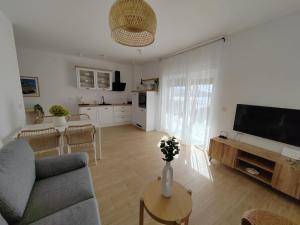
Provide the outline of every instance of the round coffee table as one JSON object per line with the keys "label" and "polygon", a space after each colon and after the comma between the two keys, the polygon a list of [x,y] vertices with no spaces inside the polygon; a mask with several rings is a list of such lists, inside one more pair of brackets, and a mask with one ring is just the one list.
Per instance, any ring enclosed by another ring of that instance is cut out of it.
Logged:
{"label": "round coffee table", "polygon": [[144,208],[152,218],[157,221],[164,224],[171,225],[183,224],[188,225],[190,215],[192,211],[192,204],[191,191],[189,191],[183,186],[177,182],[173,182],[172,192],[172,196],[170,198],[166,198],[161,195],[161,181],[160,177],[149,184],[148,184],[140,201],[140,225],[143,225],[144,219]]}

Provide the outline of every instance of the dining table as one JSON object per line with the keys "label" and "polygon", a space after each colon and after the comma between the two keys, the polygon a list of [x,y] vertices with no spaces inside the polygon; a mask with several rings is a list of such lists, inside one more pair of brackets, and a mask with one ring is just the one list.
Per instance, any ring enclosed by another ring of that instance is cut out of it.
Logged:
{"label": "dining table", "polygon": [[91,124],[95,126],[96,130],[95,139],[96,137],[96,152],[97,158],[99,161],[102,157],[101,144],[101,127],[94,125],[91,120],[87,119],[83,120],[75,121],[70,121],[66,122],[66,124],[62,126],[57,126],[53,123],[30,124],[26,125],[17,131],[13,136],[14,139],[16,139],[21,131],[28,130],[37,130],[50,128],[54,128],[58,130],[61,136],[60,140],[61,150],[62,153],[65,152],[64,135],[65,129],[69,126],[79,126],[89,124]]}

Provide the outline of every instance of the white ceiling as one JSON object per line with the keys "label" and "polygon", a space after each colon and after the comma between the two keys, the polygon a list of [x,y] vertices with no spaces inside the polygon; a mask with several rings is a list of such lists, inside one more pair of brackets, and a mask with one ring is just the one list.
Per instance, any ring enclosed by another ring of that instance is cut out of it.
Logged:
{"label": "white ceiling", "polygon": [[129,63],[135,62],[140,63],[152,60],[202,41],[205,41],[214,37],[239,31],[280,16],[300,9],[300,0],[294,0],[147,0],[156,13],[158,22],[156,40],[151,46],[142,48],[142,55],[140,55],[136,48],[122,46],[114,42],[110,37],[108,18],[110,8],[115,0],[0,0],[0,10],[10,18],[14,24],[17,46],[60,52],[70,54],[81,54],[88,57],[101,58]]}

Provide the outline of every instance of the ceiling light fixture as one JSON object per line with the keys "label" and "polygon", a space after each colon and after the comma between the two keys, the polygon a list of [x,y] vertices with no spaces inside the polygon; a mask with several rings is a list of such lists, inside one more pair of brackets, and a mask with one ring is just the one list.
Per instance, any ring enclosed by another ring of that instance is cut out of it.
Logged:
{"label": "ceiling light fixture", "polygon": [[155,39],[156,27],[157,24],[155,12],[153,10],[150,5],[143,0],[117,0],[111,8],[109,18],[109,23],[111,31],[111,35],[114,40],[119,43],[123,45],[134,47],[142,47],[147,46],[153,43]]}

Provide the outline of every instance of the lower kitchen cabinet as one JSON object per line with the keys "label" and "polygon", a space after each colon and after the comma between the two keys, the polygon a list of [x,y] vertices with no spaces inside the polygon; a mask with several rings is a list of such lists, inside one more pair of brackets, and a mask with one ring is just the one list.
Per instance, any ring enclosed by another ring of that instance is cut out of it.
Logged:
{"label": "lower kitchen cabinet", "polygon": [[99,124],[98,121],[98,111],[97,107],[80,107],[79,109],[79,113],[82,114],[87,114],[90,118],[93,124]]}
{"label": "lower kitchen cabinet", "polygon": [[100,127],[117,126],[115,125],[130,124],[131,122],[131,105],[110,105],[106,106],[94,106],[90,107],[86,106],[83,106],[79,108],[79,112],[82,114],[88,114],[94,125],[95,124],[96,124]]}
{"label": "lower kitchen cabinet", "polygon": [[157,111],[158,93],[154,91],[141,91],[142,93],[145,92],[146,94],[146,106],[140,107],[139,102],[139,92],[133,92],[132,95],[132,124],[146,131],[150,131],[155,130],[157,119]]}
{"label": "lower kitchen cabinet", "polygon": [[137,113],[136,125],[141,127],[142,128],[146,130],[146,118],[147,114],[146,109],[142,108],[138,108]]}
{"label": "lower kitchen cabinet", "polygon": [[130,123],[131,119],[131,113],[132,107],[130,106],[114,106],[113,117],[114,115],[114,122],[117,123],[122,123],[126,122]]}
{"label": "lower kitchen cabinet", "polygon": [[114,106],[102,106],[98,108],[98,123],[101,125],[106,125],[113,124],[114,120],[114,118],[113,114],[114,110],[113,111]]}

